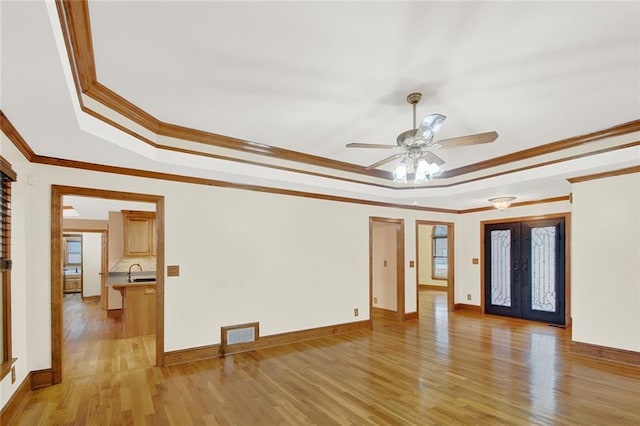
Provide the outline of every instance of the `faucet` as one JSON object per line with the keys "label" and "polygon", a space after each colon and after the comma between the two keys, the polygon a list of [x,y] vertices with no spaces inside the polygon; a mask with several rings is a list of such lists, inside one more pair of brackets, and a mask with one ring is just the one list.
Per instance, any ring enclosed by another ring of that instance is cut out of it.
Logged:
{"label": "faucet", "polygon": [[137,266],[141,272],[143,270],[141,265],[139,263],[135,263],[131,265],[130,266],[128,272],[128,282],[132,282],[131,275],[131,271],[132,267]]}

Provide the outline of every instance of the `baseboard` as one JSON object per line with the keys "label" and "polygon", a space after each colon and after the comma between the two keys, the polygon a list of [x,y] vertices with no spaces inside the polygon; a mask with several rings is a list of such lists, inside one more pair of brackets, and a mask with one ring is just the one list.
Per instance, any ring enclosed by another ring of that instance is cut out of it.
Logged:
{"label": "baseboard", "polygon": [[15,416],[22,408],[27,399],[29,392],[31,391],[32,373],[29,373],[24,379],[2,409],[0,411],[0,425],[9,425]]}
{"label": "baseboard", "polygon": [[87,302],[100,301],[101,297],[100,295],[97,295],[93,296],[88,296],[84,297],[83,295],[82,300],[83,302]]}
{"label": "baseboard", "polygon": [[44,387],[51,386],[53,383],[53,372],[51,368],[48,369],[38,370],[30,372],[31,382],[31,389],[33,390],[38,389]]}
{"label": "baseboard", "polygon": [[420,317],[419,316],[418,312],[412,312],[408,313],[405,313],[404,318],[406,320],[416,320]]}
{"label": "baseboard", "polygon": [[479,305],[464,304],[462,303],[456,303],[454,306],[454,310],[456,311],[460,310],[481,313],[481,306]]}
{"label": "baseboard", "polygon": [[392,320],[398,321],[398,314],[396,311],[392,311],[387,309],[375,307],[371,307],[371,316],[379,318],[383,319]]}
{"label": "baseboard", "polygon": [[447,287],[447,286],[427,285],[420,284],[419,286],[419,290],[426,290],[441,291],[445,292],[448,290]]}
{"label": "baseboard", "polygon": [[371,329],[371,320],[362,321],[333,325],[291,332],[259,337],[255,342],[238,345],[234,345],[223,348],[218,344],[211,345],[165,352],[164,357],[165,366],[171,366],[220,356],[224,354],[230,354],[262,349],[270,347],[279,346],[333,335],[363,329]]}
{"label": "baseboard", "polygon": [[640,365],[640,352],[638,352],[610,347],[603,346],[580,342],[571,341],[570,347],[570,351],[577,354],[611,361],[634,365]]}
{"label": "baseboard", "polygon": [[220,355],[220,345],[218,344],[189,348],[166,352],[164,354],[164,366],[170,366],[176,365],[217,357]]}

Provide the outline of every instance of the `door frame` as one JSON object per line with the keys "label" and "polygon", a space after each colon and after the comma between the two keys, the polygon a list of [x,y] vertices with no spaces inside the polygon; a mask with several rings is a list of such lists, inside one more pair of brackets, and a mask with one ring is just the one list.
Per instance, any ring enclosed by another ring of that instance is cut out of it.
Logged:
{"label": "door frame", "polygon": [[571,212],[558,213],[534,216],[514,217],[488,220],[480,222],[480,268],[481,290],[480,301],[481,299],[481,312],[485,315],[485,261],[486,257],[484,245],[485,235],[485,225],[503,223],[522,222],[551,219],[563,218],[565,223],[565,323],[564,327],[570,327],[572,322],[571,319]]}
{"label": "door frame", "polygon": [[[63,228],[62,244],[66,246],[65,236],[66,237],[80,237],[81,248],[82,247],[83,243],[83,236],[81,231],[69,230],[70,229],[64,230]],[[80,294],[82,298],[84,284],[84,269],[83,267],[80,276]],[[63,270],[66,263],[66,247],[63,250]],[[81,249],[81,266],[84,259],[84,251]],[[63,296],[64,294],[64,275],[63,277]]]}
{"label": "door frame", "polygon": [[157,273],[156,292],[156,366],[164,366],[164,223],[164,196],[89,188],[57,185],[52,185],[51,190],[51,263],[50,267],[51,279],[51,328],[52,384],[62,383],[62,362],[63,318],[63,279],[61,266],[63,261],[62,245],[63,225],[63,195],[78,196],[116,200],[154,203],[156,211],[157,243],[156,269]]}
{"label": "door frame", "polygon": [[447,227],[448,276],[447,281],[447,308],[449,312],[453,312],[455,309],[455,258],[454,254],[455,242],[455,223],[453,222],[426,220],[416,220],[415,227],[416,253],[416,269],[415,273],[416,281],[416,310],[419,317],[419,265],[420,267],[419,236],[418,231],[420,225],[434,226],[435,225],[446,225]]}
{"label": "door frame", "polygon": [[395,224],[396,230],[396,295],[397,299],[396,308],[396,315],[389,319],[400,321],[405,321],[405,268],[404,264],[405,260],[404,237],[404,219],[396,219],[373,216],[369,218],[369,304],[370,320],[373,316],[373,226],[374,222]]}
{"label": "door frame", "polygon": [[[106,283],[108,271],[107,270],[107,262],[108,240],[108,230],[104,229],[86,228],[63,228],[63,233],[97,233],[101,234],[101,296],[103,293],[104,287]],[[82,286],[84,286],[84,269],[83,267],[82,276]],[[103,304],[103,300],[101,298],[101,304]]]}

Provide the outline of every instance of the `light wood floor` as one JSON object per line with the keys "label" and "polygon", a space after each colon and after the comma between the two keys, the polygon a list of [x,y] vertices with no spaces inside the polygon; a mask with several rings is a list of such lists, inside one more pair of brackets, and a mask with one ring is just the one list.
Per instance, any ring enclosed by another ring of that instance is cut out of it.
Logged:
{"label": "light wood floor", "polygon": [[[563,424],[640,425],[640,368],[613,364],[574,355],[568,352],[569,332],[561,328],[464,312],[447,313],[445,293],[427,291],[420,294],[420,320],[401,323],[375,320],[373,332],[367,330],[168,368],[150,367],[152,343],[118,338],[114,329],[106,326],[104,339],[93,316],[98,304],[68,306],[87,318],[82,331],[95,337],[86,347],[66,354],[74,360],[65,362],[65,379],[62,384],[33,392],[18,415],[15,424],[143,424],[164,425],[214,424],[235,425],[318,424]],[[77,332],[71,332],[66,339],[73,339]]]}

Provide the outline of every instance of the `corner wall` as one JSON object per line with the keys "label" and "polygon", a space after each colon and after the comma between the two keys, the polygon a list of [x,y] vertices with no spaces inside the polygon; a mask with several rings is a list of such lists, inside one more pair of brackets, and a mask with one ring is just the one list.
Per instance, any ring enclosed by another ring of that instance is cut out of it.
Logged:
{"label": "corner wall", "polygon": [[640,352],[640,173],[636,173],[582,182],[573,184],[574,212],[572,218],[572,251],[573,255],[572,266],[573,341]]}

